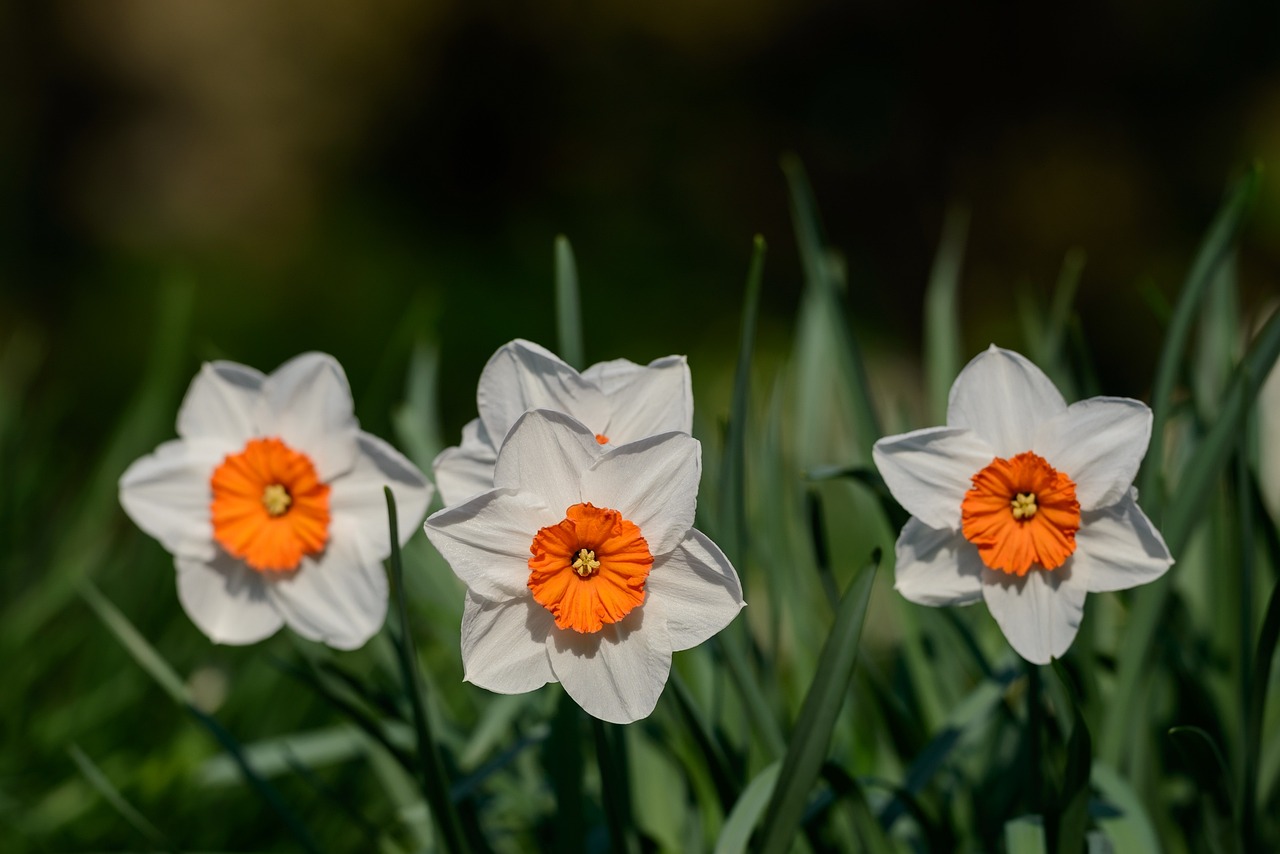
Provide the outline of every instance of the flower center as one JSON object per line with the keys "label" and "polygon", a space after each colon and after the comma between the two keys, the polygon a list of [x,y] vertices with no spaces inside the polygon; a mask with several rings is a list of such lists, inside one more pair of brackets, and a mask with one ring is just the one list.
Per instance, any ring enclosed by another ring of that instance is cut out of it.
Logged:
{"label": "flower center", "polygon": [[1080,507],[1076,497],[1075,484],[1066,474],[1056,470],[1043,458],[1032,452],[1024,452],[1009,459],[997,458],[972,477],[973,488],[966,493],[962,503],[962,532],[966,538],[977,546],[982,560],[991,569],[1023,577],[1034,564],[1050,571],[1060,567],[1076,549],[1075,535],[1080,526]]}
{"label": "flower center", "polygon": [[595,439],[599,445],[603,445],[609,443],[609,439],[605,434],[595,433]]}
{"label": "flower center", "polygon": [[565,517],[560,523],[540,529],[531,541],[528,586],[535,600],[553,614],[558,628],[590,633],[598,631],[606,624],[616,623],[644,602],[646,580],[654,559],[638,526],[622,517],[617,510],[596,507],[588,503],[580,503],[567,508]]}
{"label": "flower center", "polygon": [[277,438],[250,439],[239,453],[228,455],[213,473],[210,484],[213,496],[211,512],[215,540],[230,554],[260,572],[278,572],[295,570],[305,555],[317,554],[325,548],[329,532],[329,486],[319,482],[313,463],[308,456],[292,449]]}
{"label": "flower center", "polygon": [[1034,493],[1018,493],[1010,502],[1014,518],[1020,520],[1029,519],[1034,516],[1037,510],[1036,497]]}
{"label": "flower center", "polygon": [[279,516],[284,514],[293,500],[287,490],[282,484],[277,483],[268,485],[263,491],[262,500],[263,505],[271,516]]}
{"label": "flower center", "polygon": [[594,551],[584,548],[579,551],[578,558],[573,562],[572,566],[579,576],[586,577],[595,572],[600,567],[600,561],[596,560]]}

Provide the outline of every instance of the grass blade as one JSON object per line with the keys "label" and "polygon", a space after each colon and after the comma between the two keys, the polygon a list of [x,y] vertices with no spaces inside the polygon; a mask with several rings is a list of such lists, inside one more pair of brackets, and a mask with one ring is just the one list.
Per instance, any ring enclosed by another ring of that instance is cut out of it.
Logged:
{"label": "grass blade", "polygon": [[924,298],[924,356],[927,400],[929,405],[928,423],[945,423],[949,390],[962,365],[963,351],[958,300],[961,272],[969,224],[968,209],[954,205],[947,212],[937,253],[934,260]]}
{"label": "grass blade", "polygon": [[795,732],[783,760],[780,785],[774,790],[766,817],[760,850],[766,854],[788,851],[802,818],[809,794],[825,762],[833,730],[847,693],[857,658],[858,645],[880,556],[877,552],[845,592],[795,727]]}
{"label": "grass blade", "polygon": [[632,816],[629,780],[630,774],[623,728],[591,717],[605,811],[613,850],[622,854],[638,854],[639,850]]}
{"label": "grass blade", "polygon": [[[814,412],[828,408],[832,373],[852,394],[851,406],[852,432],[862,460],[869,460],[871,446],[882,434],[871,396],[865,367],[857,344],[841,319],[843,311],[838,295],[846,288],[843,262],[825,243],[812,189],[799,158],[789,154],[781,161],[791,195],[791,206],[806,284],[801,306],[800,339],[796,349],[800,368],[802,416],[811,419]],[[801,441],[801,447],[820,447],[812,436]],[[813,430],[822,425],[815,424],[807,426]]]}
{"label": "grass blade", "polygon": [[1105,800],[1106,804],[1114,810],[1095,817],[1095,821],[1112,843],[1116,852],[1140,851],[1160,854],[1161,848],[1156,831],[1137,793],[1115,770],[1105,764],[1094,762],[1091,771],[1091,781]]}
{"label": "grass blade", "polygon": [[1227,258],[1258,188],[1261,168],[1255,165],[1238,183],[1216,216],[1198,251],[1181,291],[1164,340],[1157,366],[1152,392],[1153,428],[1142,480],[1142,493],[1146,512],[1160,523],[1164,496],[1161,465],[1163,459],[1164,426],[1172,409],[1174,389],[1189,339],[1202,302],[1221,265]]}
{"label": "grass blade", "polygon": [[584,342],[582,330],[580,299],[576,264],[571,245],[566,236],[560,234],[555,241],[555,280],[557,323],[557,333],[561,358],[575,368],[580,370],[585,367]]}
{"label": "grass blade", "polygon": [[116,606],[101,593],[91,581],[85,580],[79,588],[80,595],[138,664],[153,678],[178,705],[184,708],[209,731],[233,760],[249,784],[280,816],[301,846],[307,851],[316,852],[320,850],[306,827],[288,806],[280,795],[250,764],[241,745],[217,720],[193,704],[188,690],[177,674]]}
{"label": "grass blade", "polygon": [[782,764],[780,760],[769,765],[749,783],[726,819],[714,850],[714,854],[744,854],[751,836],[775,790]]}
{"label": "grass blade", "polygon": [[171,851],[177,851],[176,847],[123,796],[107,776],[78,745],[73,743],[66,748],[69,755],[87,781],[120,816],[152,845]]}
{"label": "grass blade", "polygon": [[[1220,476],[1238,442],[1250,409],[1267,374],[1280,356],[1280,315],[1280,311],[1271,317],[1257,336],[1234,375],[1219,408],[1219,414],[1180,478],[1176,498],[1169,504],[1161,526],[1168,546],[1175,559],[1181,554],[1213,493],[1212,485]],[[1155,583],[1138,591],[1129,630],[1119,656],[1117,686],[1114,702],[1117,708],[1133,709],[1135,697],[1170,589],[1169,583]],[[1122,768],[1129,727],[1141,715],[1114,715],[1109,718],[1103,733],[1101,754],[1109,764]],[[1152,466],[1157,465],[1150,450],[1148,456]],[[1148,493],[1143,493],[1144,510]]]}
{"label": "grass blade", "polygon": [[85,579],[81,584],[78,591],[81,597],[141,668],[147,672],[174,702],[183,705],[189,704],[191,698],[184,681],[126,617],[97,587],[91,580]]}
{"label": "grass blade", "polygon": [[729,547],[728,556],[741,573],[744,569],[746,549],[747,505],[745,477],[746,459],[746,438],[750,385],[750,372],[757,323],[766,245],[763,237],[757,235],[753,242],[753,253],[748,272],[731,409],[727,432],[725,454],[721,468],[722,543]]}
{"label": "grass blade", "polygon": [[586,849],[586,823],[584,811],[583,777],[584,769],[582,715],[577,703],[563,690],[558,699],[556,711],[543,752],[543,761],[547,769],[556,804],[556,818],[553,824],[553,841],[555,850],[572,854],[582,854]]}
{"label": "grass blade", "polygon": [[1050,843],[1058,854],[1080,851],[1084,848],[1088,819],[1089,784],[1091,778],[1092,740],[1081,710],[1076,690],[1060,661],[1054,660],[1053,667],[1069,698],[1073,719],[1072,731],[1066,747],[1067,759],[1063,785],[1055,808],[1048,818]]}
{"label": "grass blade", "polygon": [[449,793],[450,788],[424,706],[416,656],[408,622],[407,598],[404,587],[403,568],[399,541],[395,499],[390,487],[384,487],[389,517],[391,550],[390,563],[399,621],[399,632],[395,640],[403,682],[412,709],[423,792],[437,822],[445,849],[456,854],[463,854],[471,849],[462,831],[462,824]]}
{"label": "grass blade", "polygon": [[1040,816],[1030,815],[1018,817],[1004,824],[1005,847],[1008,854],[1047,854],[1047,846],[1045,830]]}

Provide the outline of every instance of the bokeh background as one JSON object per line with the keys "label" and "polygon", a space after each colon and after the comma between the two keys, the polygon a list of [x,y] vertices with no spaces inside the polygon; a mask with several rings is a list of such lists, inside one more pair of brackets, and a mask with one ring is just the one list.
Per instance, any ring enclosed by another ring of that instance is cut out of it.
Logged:
{"label": "bokeh background", "polygon": [[[1050,287],[1069,248],[1087,253],[1077,308],[1108,392],[1142,395],[1160,328],[1158,296],[1174,292],[1227,182],[1255,158],[1280,163],[1280,8],[1268,3],[1081,3],[1069,11],[1006,6],[761,0],[634,4],[455,2],[126,2],[4,4],[0,25],[0,335],[33,331],[48,354],[41,370],[50,392],[76,396],[74,435],[91,442],[98,412],[110,413],[145,354],[163,281],[182,277],[197,288],[192,360],[219,354],[268,369],[302,349],[330,350],[347,365],[359,397],[408,315],[442,348],[443,420],[450,434],[470,416],[474,377],[497,345],[519,335],[553,345],[552,238],[568,234],[579,257],[590,359],[687,352],[710,368],[731,347],[752,234],[769,240],[764,339],[788,334],[801,281],[778,156],[794,151],[808,168],[832,243],[847,254],[850,321],[871,356],[918,353],[922,293],[948,205],[963,204],[972,215],[963,279],[964,330],[971,353],[992,340],[1018,347],[1014,295]],[[1268,180],[1243,244],[1240,272],[1247,292],[1261,301],[1280,279],[1280,182]]]}
{"label": "bokeh background", "polygon": [[[1280,4],[1256,2],[1085,2],[1064,6],[758,0],[643,3],[279,0],[0,3],[0,654],[0,834],[21,826],[37,851],[137,842],[73,767],[67,744],[80,743],[162,827],[182,840],[268,847],[278,829],[245,791],[192,776],[213,749],[76,598],[78,578],[89,575],[208,701],[242,739],[328,725],[334,715],[283,679],[259,651],[211,647],[178,610],[164,552],[134,529],[115,504],[115,480],[128,462],[170,436],[177,398],[203,358],[230,358],[268,371],[304,349],[330,351],[347,367],[364,427],[404,442],[392,424],[415,341],[436,349],[441,432],[407,452],[453,441],[474,412],[475,379],[493,350],[517,335],[554,347],[553,238],[567,234],[577,254],[589,361],[689,354],[704,441],[725,416],[753,234],[769,241],[757,353],[757,391],[767,391],[790,349],[803,280],[780,158],[791,152],[804,164],[849,283],[840,303],[867,361],[872,387],[897,427],[920,426],[922,296],[949,209],[969,212],[960,301],[966,357],[992,343],[1028,350],[1018,313],[1046,299],[1071,251],[1085,253],[1075,308],[1090,369],[1102,393],[1146,396],[1166,313],[1228,183],[1258,159],[1268,168],[1236,258],[1245,323],[1280,294]],[[419,578],[425,672],[441,681],[458,720],[495,702],[458,681],[456,594],[444,572]],[[286,793],[320,829],[351,830],[304,783],[288,780]],[[362,767],[341,766],[325,784],[383,803]],[[1190,800],[1161,818],[1175,836]]]}

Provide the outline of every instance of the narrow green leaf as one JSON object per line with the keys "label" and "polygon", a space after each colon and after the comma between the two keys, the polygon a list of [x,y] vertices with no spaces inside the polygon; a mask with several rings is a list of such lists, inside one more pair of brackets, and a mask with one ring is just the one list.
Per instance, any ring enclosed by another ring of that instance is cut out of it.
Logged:
{"label": "narrow green leaf", "polygon": [[190,703],[190,695],[184,681],[126,617],[97,587],[90,579],[84,579],[79,586],[78,591],[81,597],[141,668],[148,673],[165,692],[180,706]]}
{"label": "narrow green leaf", "polygon": [[455,806],[449,795],[450,788],[425,709],[415,650],[409,627],[407,597],[405,592],[395,498],[389,486],[384,488],[389,519],[391,550],[390,562],[393,587],[399,619],[399,631],[395,640],[404,688],[410,700],[416,737],[423,794],[432,811],[440,831],[442,843],[447,851],[462,854],[470,850]]}
{"label": "narrow green leaf", "polygon": [[736,777],[725,755],[724,749],[702,711],[697,705],[688,687],[678,672],[674,668],[670,673],[668,685],[671,690],[667,692],[675,701],[687,729],[698,747],[700,757],[705,761],[711,778],[724,809],[730,810],[740,794]]}
{"label": "narrow green leaf", "polygon": [[444,447],[439,420],[438,391],[439,356],[436,348],[420,339],[414,343],[408,363],[403,400],[392,412],[392,425],[400,446],[411,460],[421,469],[430,470],[432,461]]}
{"label": "narrow green leaf", "polygon": [[[837,386],[837,394],[851,394],[850,405],[853,437],[861,460],[869,460],[872,445],[882,434],[871,396],[865,368],[859,348],[842,319],[843,311],[839,296],[846,288],[844,265],[839,256],[826,245],[813,192],[799,157],[788,155],[781,161],[790,192],[791,206],[806,284],[801,306],[796,356],[798,360],[802,425],[808,431],[826,429],[826,424],[815,420],[815,413],[830,408],[833,380],[848,387]],[[820,449],[819,443],[810,436],[800,442],[800,448]],[[817,460],[801,460],[807,465]]]}
{"label": "narrow green leaf", "polygon": [[239,741],[212,716],[188,702],[185,707],[214,737],[225,752],[232,758],[246,780],[255,791],[282,819],[298,843],[307,851],[316,854],[321,850],[306,826],[287,804],[277,790],[254,768]]}
{"label": "narrow green leaf", "polygon": [[1095,816],[1095,821],[1111,841],[1116,852],[1149,852],[1153,854],[1161,854],[1159,838],[1140,798],[1130,785],[1112,767],[1096,761],[1091,768],[1091,782],[1111,809]]}
{"label": "narrow green leaf", "polygon": [[549,735],[543,751],[543,763],[547,770],[556,804],[556,819],[553,825],[555,850],[567,854],[582,854],[586,849],[586,823],[584,811],[583,778],[585,762],[582,746],[584,739],[581,710],[567,692],[561,691]]}
{"label": "narrow green leaf", "polygon": [[171,851],[177,851],[176,847],[124,797],[118,789],[93,760],[77,745],[73,743],[67,747],[67,752],[87,781],[112,808],[131,826],[152,845]]}
{"label": "narrow green leaf", "polygon": [[1047,854],[1047,846],[1045,830],[1040,816],[1029,815],[1019,817],[1005,823],[1004,828],[1005,847],[1008,854]]}
{"label": "narrow green leaf", "polygon": [[1261,169],[1256,164],[1237,184],[1216,216],[1198,251],[1181,291],[1165,337],[1157,364],[1152,393],[1153,427],[1147,457],[1149,464],[1143,468],[1142,491],[1145,511],[1160,523],[1164,496],[1161,463],[1164,458],[1164,427],[1172,407],[1175,387],[1191,332],[1205,294],[1231,249],[1257,192]]}
{"label": "narrow green leaf", "polygon": [[1182,741],[1199,742],[1206,746],[1216,765],[1217,775],[1198,774],[1198,779],[1201,784],[1211,782],[1212,776],[1216,776],[1220,787],[1231,810],[1232,815],[1237,814],[1238,799],[1233,784],[1229,765],[1217,742],[1212,735],[1202,728],[1189,725],[1170,727],[1168,734],[1175,745],[1181,747]]}
{"label": "narrow green leaf", "polygon": [[176,673],[115,605],[102,594],[87,578],[78,588],[79,593],[103,623],[115,636],[144,671],[151,675],[172,699],[200,722],[214,737],[235,762],[248,782],[281,817],[303,849],[314,852],[319,850],[306,827],[287,805],[278,793],[249,763],[240,744],[217,720],[193,704],[188,689]]}
{"label": "narrow green leaf", "polygon": [[746,439],[748,416],[751,368],[758,314],[766,245],[763,237],[757,235],[753,242],[753,254],[748,271],[730,416],[727,430],[725,454],[721,464],[721,544],[728,549],[727,554],[740,573],[745,569],[747,514],[747,502],[745,476],[746,464]]}
{"label": "narrow green leaf", "polygon": [[961,272],[969,224],[969,213],[964,207],[952,206],[947,212],[941,237],[924,296],[924,355],[927,399],[930,407],[928,423],[945,423],[949,389],[962,366],[963,349],[958,299]]}
{"label": "narrow green leaf", "polygon": [[880,556],[878,552],[853,581],[842,598],[838,612],[820,656],[816,673],[806,696],[782,765],[781,783],[773,792],[765,822],[760,850],[766,854],[788,851],[802,818],[808,797],[826,759],[834,726],[847,694],[857,657],[859,640]]}
{"label": "narrow green leaf", "polygon": [[[906,773],[903,788],[909,795],[919,794],[945,764],[957,747],[964,745],[981,726],[990,720],[1018,671],[1006,670],[1000,676],[980,682],[967,697],[953,709],[944,726],[916,756]],[[880,818],[887,831],[905,811],[904,804],[895,799],[887,803],[881,811]]]}
{"label": "narrow green leaf", "polygon": [[561,358],[579,371],[585,367],[584,342],[582,327],[579,288],[575,258],[568,237],[559,234],[555,241],[555,280],[558,338]]}
{"label": "narrow green leaf", "polygon": [[1227,385],[1240,351],[1241,321],[1239,314],[1236,275],[1235,252],[1229,252],[1218,268],[1205,296],[1199,315],[1194,352],[1190,371],[1189,384],[1198,410],[1206,420],[1210,420]]}
{"label": "narrow green leaf", "polygon": [[1092,740],[1082,712],[1075,687],[1062,664],[1055,659],[1053,668],[1063,686],[1070,701],[1073,720],[1071,733],[1066,748],[1067,760],[1062,789],[1055,808],[1049,817],[1050,839],[1056,854],[1072,854],[1083,849],[1089,817],[1088,808],[1092,758]]}
{"label": "narrow green leaf", "polygon": [[[1168,547],[1175,558],[1180,556],[1214,491],[1212,486],[1220,476],[1237,442],[1261,384],[1280,355],[1280,311],[1271,317],[1257,336],[1234,375],[1220,406],[1217,420],[1210,428],[1179,480],[1177,493],[1167,509],[1161,528]],[[1132,709],[1170,588],[1167,582],[1157,582],[1138,591],[1124,645],[1120,649],[1114,703],[1120,708]],[[1103,734],[1101,755],[1110,764],[1121,768],[1131,725],[1142,716],[1114,715],[1108,718]],[[1142,493],[1145,508],[1147,494]]]}
{"label": "narrow green leaf", "polygon": [[754,777],[744,790],[725,821],[715,847],[714,854],[745,854],[751,836],[774,792],[782,766],[782,760],[772,763]]}
{"label": "narrow green leaf", "polygon": [[1161,528],[1171,551],[1176,556],[1180,554],[1212,493],[1211,485],[1220,477],[1241,434],[1248,414],[1267,375],[1280,357],[1280,312],[1276,312],[1258,334],[1235,374],[1219,408],[1218,417],[1197,449],[1178,483],[1177,493],[1169,504]]}
{"label": "narrow green leaf", "polygon": [[593,717],[591,719],[605,811],[613,850],[622,854],[638,854],[639,848],[633,820],[629,784],[630,774],[623,729]]}

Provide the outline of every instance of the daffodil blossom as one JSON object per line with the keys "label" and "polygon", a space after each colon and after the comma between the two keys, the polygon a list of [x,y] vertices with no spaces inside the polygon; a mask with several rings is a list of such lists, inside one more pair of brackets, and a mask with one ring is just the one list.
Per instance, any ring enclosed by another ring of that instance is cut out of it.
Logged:
{"label": "daffodil blossom", "polygon": [[689,370],[684,356],[667,356],[643,366],[621,359],[594,364],[580,373],[545,348],[522,339],[505,344],[492,356],[481,373],[477,391],[478,417],[464,426],[461,445],[444,449],[433,463],[435,481],[447,506],[494,487],[494,464],[503,439],[522,414],[535,408],[565,412],[589,427],[600,444],[622,444],[666,432],[691,433],[693,405]]}
{"label": "daffodil blossom", "polygon": [[178,438],[134,462],[120,478],[120,500],[129,517],[175,556],[179,600],[195,624],[215,643],[246,644],[262,640],[286,624],[303,637],[343,649],[360,647],[380,628],[386,615],[388,588],[381,562],[391,550],[383,486],[390,486],[396,498],[402,545],[424,514],[434,491],[422,473],[388,443],[359,429],[346,376],[332,356],[310,353],[296,357],[267,376],[252,368],[226,361],[206,363],[190,385],[177,417]]}
{"label": "daffodil blossom", "polygon": [[683,433],[665,433],[623,445],[597,443],[594,430],[562,412],[538,410],[520,416],[496,457],[494,488],[432,515],[424,525],[429,538],[467,587],[461,645],[466,680],[498,693],[523,693],[557,680],[580,706],[599,719],[626,724],[651,713],[669,676],[672,652],[699,645],[728,624],[744,605],[738,575],[716,544],[692,527],[701,465],[700,443]]}
{"label": "daffodil blossom", "polygon": [[932,606],[967,604],[983,600],[1013,648],[1029,662],[1043,664],[1064,654],[1077,634],[1087,593],[1129,588],[1159,578],[1173,562],[1161,535],[1139,508],[1132,483],[1149,443],[1152,419],[1149,408],[1128,398],[1096,397],[1069,405],[1046,375],[1021,355],[992,346],[965,366],[950,390],[947,425],[884,438],[874,445],[874,460],[893,496],[912,516],[896,541],[896,589],[909,601]]}

